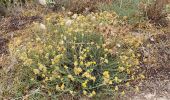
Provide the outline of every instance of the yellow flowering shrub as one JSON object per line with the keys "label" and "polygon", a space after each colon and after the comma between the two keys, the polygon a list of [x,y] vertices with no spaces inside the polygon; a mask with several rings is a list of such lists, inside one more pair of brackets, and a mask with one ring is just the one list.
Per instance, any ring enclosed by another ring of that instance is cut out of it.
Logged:
{"label": "yellow flowering shrub", "polygon": [[[116,13],[112,12],[101,12],[99,13],[92,13],[85,16],[79,14],[67,15],[53,14],[50,16],[46,16],[45,23],[46,28],[42,30],[37,24],[32,28],[34,33],[30,35],[24,43],[18,46],[14,50],[19,62],[19,64],[29,69],[28,71],[31,71],[28,79],[35,87],[39,87],[41,91],[46,93],[50,93],[50,95],[56,95],[64,93],[69,93],[73,95],[85,95],[89,97],[93,97],[100,92],[105,91],[109,91],[109,94],[119,90],[119,84],[125,84],[130,81],[140,77],[136,75],[134,69],[136,69],[140,64],[138,57],[137,48],[140,46],[141,42],[140,40],[130,35],[131,34],[123,36],[125,37],[117,36],[117,40],[109,44],[113,45],[109,47],[105,40],[105,37],[101,34],[103,33],[98,31],[95,27],[111,25],[115,26],[119,25],[118,22]],[[113,46],[117,48],[115,55],[112,54],[112,48]],[[143,78],[145,76],[139,75]],[[124,91],[121,91],[124,95]],[[116,38],[113,37],[109,39]]]}

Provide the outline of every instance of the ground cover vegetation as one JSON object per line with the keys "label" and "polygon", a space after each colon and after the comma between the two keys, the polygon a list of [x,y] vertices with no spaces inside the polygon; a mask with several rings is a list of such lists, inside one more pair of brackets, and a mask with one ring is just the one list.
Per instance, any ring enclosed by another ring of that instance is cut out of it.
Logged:
{"label": "ground cover vegetation", "polygon": [[[45,100],[50,99],[54,100],[58,99],[64,100],[69,99],[78,100],[83,98],[87,99],[99,99],[103,98],[114,99],[125,99],[124,96],[130,92],[137,93],[142,90],[141,83],[157,73],[166,72],[166,77],[169,69],[169,31],[170,33],[168,20],[169,9],[168,0],[157,1],[145,0],[82,0],[47,0],[45,5],[36,4],[41,1],[7,0],[2,0],[0,10],[2,7],[2,14],[0,36],[0,73],[0,98],[4,99],[29,100]],[[17,8],[14,12],[11,8]],[[19,11],[21,13],[14,14]]]}

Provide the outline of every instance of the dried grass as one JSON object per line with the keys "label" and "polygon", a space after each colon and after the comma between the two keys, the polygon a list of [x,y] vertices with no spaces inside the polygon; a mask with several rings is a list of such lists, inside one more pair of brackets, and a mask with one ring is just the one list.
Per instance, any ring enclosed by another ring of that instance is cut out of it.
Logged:
{"label": "dried grass", "polygon": [[151,22],[155,23],[155,24],[163,26],[167,26],[168,23],[167,22],[165,19],[165,18],[167,15],[167,14],[163,12],[165,6],[169,3],[170,3],[170,0],[156,0],[155,2],[148,7],[147,12],[147,16],[150,21],[151,19]]}

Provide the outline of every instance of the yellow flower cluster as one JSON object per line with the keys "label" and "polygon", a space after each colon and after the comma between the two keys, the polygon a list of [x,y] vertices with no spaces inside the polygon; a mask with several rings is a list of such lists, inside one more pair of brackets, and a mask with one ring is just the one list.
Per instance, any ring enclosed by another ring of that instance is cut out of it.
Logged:
{"label": "yellow flower cluster", "polygon": [[[30,78],[36,81],[36,77],[43,77],[42,82],[38,81],[36,82],[42,84],[46,88],[54,92],[53,88],[58,92],[62,92],[69,91],[72,95],[80,92],[87,96],[92,97],[96,95],[99,91],[95,90],[100,89],[107,87],[116,91],[120,90],[118,86],[113,86],[114,83],[118,84],[126,79],[127,80],[134,80],[138,78],[144,79],[145,77],[142,73],[138,77],[133,74],[133,70],[141,64],[139,60],[140,54],[136,53],[138,47],[142,44],[142,40],[130,35],[121,35],[116,37],[108,37],[109,42],[106,41],[102,34],[98,32],[97,28],[100,26],[117,25],[117,14],[113,12],[101,12],[97,13],[93,13],[86,15],[77,14],[73,14],[73,16],[66,16],[55,14],[46,18],[46,31],[44,32],[35,29],[36,35],[31,35],[31,36],[24,48],[24,50],[22,46],[18,47],[18,57],[23,61],[23,65],[32,68],[34,75]],[[122,91],[121,95],[125,95],[125,91]],[[128,87],[131,85],[127,82],[126,85]],[[139,92],[139,87],[135,89]],[[131,77],[126,77],[129,75]]]}
{"label": "yellow flower cluster", "polygon": [[59,62],[63,55],[61,54],[58,55],[53,58],[55,59],[52,59],[52,64],[57,64]]}
{"label": "yellow flower cluster", "polygon": [[82,77],[85,77],[94,81],[96,80],[96,77],[91,75],[89,72],[86,72],[82,74]]}
{"label": "yellow flower cluster", "polygon": [[74,67],[74,71],[75,75],[79,75],[83,70],[79,67]]}
{"label": "yellow flower cluster", "polygon": [[85,88],[87,87],[88,80],[86,80],[86,81],[82,83],[82,87]]}
{"label": "yellow flower cluster", "polygon": [[91,62],[87,62],[86,61],[85,66],[88,67],[94,64],[95,66],[96,62],[94,61],[89,61]]}
{"label": "yellow flower cluster", "polygon": [[74,77],[72,75],[68,75],[68,78],[73,81],[74,81]]}
{"label": "yellow flower cluster", "polygon": [[110,80],[110,78],[109,71],[104,71],[103,74],[103,79],[104,79],[103,83],[106,84],[112,84],[112,80]]}
{"label": "yellow flower cluster", "polygon": [[61,86],[57,85],[56,86],[56,90],[64,90],[65,87],[64,82]]}
{"label": "yellow flower cluster", "polygon": [[48,72],[47,71],[47,66],[46,68],[43,64],[39,63],[38,62],[38,66],[39,70],[43,72],[44,73]]}

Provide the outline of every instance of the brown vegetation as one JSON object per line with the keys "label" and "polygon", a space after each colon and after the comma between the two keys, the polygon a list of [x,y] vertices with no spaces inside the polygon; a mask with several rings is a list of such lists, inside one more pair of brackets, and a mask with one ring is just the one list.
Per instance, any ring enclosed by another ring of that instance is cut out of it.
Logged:
{"label": "brown vegetation", "polygon": [[3,19],[0,23],[0,28],[2,29],[1,32],[2,30],[8,32],[6,33],[13,31],[23,29],[26,25],[30,24],[35,21],[37,21],[41,22],[42,21],[42,17],[38,16],[28,16],[30,17],[26,16],[27,17],[23,16],[17,16],[13,17],[10,17],[6,19]]}
{"label": "brown vegetation", "polygon": [[53,8],[54,11],[58,11],[60,10],[62,6],[66,7],[64,8],[74,13],[79,13],[77,14],[81,13],[96,12],[98,9],[98,3],[109,3],[113,1],[111,0],[80,0],[82,1],[78,0],[68,0],[66,5],[65,2],[60,2],[62,1],[55,0],[55,4]]}
{"label": "brown vegetation", "polygon": [[156,0],[149,8],[148,6],[147,15],[149,20],[150,18],[151,22],[158,24],[162,26],[167,26],[168,23],[167,22],[165,19],[165,17],[168,15],[165,13],[163,13],[164,8],[169,2],[170,4],[170,0]]}
{"label": "brown vegetation", "polygon": [[0,17],[3,16],[7,15],[6,14],[6,12],[5,7],[4,7],[0,5]]}

